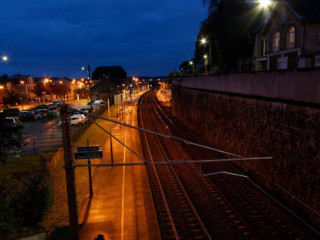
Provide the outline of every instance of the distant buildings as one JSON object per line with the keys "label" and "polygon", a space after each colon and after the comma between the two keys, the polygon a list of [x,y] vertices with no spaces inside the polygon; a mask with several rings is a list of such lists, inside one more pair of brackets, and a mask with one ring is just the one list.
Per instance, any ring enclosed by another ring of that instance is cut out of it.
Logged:
{"label": "distant buildings", "polygon": [[19,75],[14,75],[9,77],[6,75],[1,76],[0,79],[0,103],[4,102],[3,101],[3,97],[5,97],[8,93],[13,92],[23,95],[24,97],[28,99],[32,99],[36,97],[36,94],[34,93],[35,87],[36,89],[36,84],[33,77],[17,74]]}
{"label": "distant buildings", "polygon": [[256,43],[254,53],[255,70],[257,71],[301,68],[320,67],[320,0],[314,0],[299,1],[295,0],[279,0],[274,3],[270,10],[270,15],[267,15],[267,19],[260,33],[256,37]]}
{"label": "distant buildings", "polygon": [[91,93],[94,98],[101,98],[120,93],[124,87],[127,79],[127,74],[125,70],[120,66],[105,66],[101,67],[97,67],[92,74],[92,79],[95,80],[99,80],[99,81],[96,85],[91,88]]}

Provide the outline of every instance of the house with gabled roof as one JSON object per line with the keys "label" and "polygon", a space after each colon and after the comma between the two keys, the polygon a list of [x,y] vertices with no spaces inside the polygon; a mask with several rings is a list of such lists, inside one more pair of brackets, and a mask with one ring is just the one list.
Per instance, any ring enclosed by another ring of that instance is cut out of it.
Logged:
{"label": "house with gabled roof", "polygon": [[320,0],[279,0],[273,2],[269,9],[268,17],[256,37],[254,56],[255,70],[259,71],[303,68],[320,67]]}

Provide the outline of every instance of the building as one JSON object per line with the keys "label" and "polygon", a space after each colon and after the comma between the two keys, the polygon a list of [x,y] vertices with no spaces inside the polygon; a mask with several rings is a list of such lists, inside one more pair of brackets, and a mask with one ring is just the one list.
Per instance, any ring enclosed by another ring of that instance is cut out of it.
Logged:
{"label": "building", "polygon": [[254,63],[256,71],[291,69],[301,68],[320,67],[320,0],[280,0],[273,3],[266,15],[265,23],[256,37],[256,40],[254,54]]}
{"label": "building", "polygon": [[92,87],[91,90],[91,94],[92,98],[106,98],[109,96],[114,95],[120,93],[125,85],[127,78],[127,74],[125,70],[120,66],[107,66],[103,67],[97,67],[93,73],[92,75],[92,79],[100,81]]}
{"label": "building", "polygon": [[92,74],[92,79],[95,80],[99,80],[114,79],[112,80],[119,79],[126,79],[127,75],[126,71],[120,66],[105,66],[103,67],[97,67]]}

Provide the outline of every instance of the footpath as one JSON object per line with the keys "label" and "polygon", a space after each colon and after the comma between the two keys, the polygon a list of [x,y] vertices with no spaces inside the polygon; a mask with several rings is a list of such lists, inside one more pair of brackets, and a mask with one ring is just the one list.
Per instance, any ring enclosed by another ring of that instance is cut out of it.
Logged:
{"label": "footpath", "polygon": [[[89,195],[79,208],[79,222],[82,226],[80,232],[80,236],[81,240],[88,240],[95,239],[100,234],[104,236],[104,239],[161,239],[160,231],[158,225],[157,219],[145,166],[122,166],[120,167],[96,167],[92,178],[93,186],[93,197],[89,199]],[[136,152],[142,156],[142,150],[138,131],[127,127],[116,124],[112,124],[111,131],[113,135]],[[112,143],[114,163],[130,163],[143,162],[137,156],[113,139]],[[140,95],[138,94],[133,97],[132,103],[126,105],[120,116],[120,121],[131,125],[137,126],[137,106]],[[100,129],[102,135],[107,139],[103,147],[103,158],[100,163],[111,163],[110,144],[110,137]],[[91,162],[95,163],[93,159]]]}

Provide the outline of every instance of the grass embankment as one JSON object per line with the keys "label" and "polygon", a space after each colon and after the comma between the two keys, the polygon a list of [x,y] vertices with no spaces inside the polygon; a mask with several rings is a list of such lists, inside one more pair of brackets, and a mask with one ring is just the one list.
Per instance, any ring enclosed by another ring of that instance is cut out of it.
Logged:
{"label": "grass embankment", "polygon": [[[52,176],[54,184],[54,204],[52,210],[45,217],[42,225],[46,230],[51,232],[57,227],[68,226],[69,223],[66,187],[66,182],[65,171],[63,167],[64,163],[64,154],[62,149],[52,157],[50,165],[50,172]],[[73,144],[73,149],[75,152],[78,146],[87,146],[87,138],[90,145],[99,145],[102,149],[109,138],[109,136],[94,124],[91,124]],[[79,209],[84,201],[89,198],[89,189],[88,168],[81,167],[75,169],[76,177],[77,199]],[[113,123],[111,123],[97,118],[96,122],[107,130],[111,127]],[[117,115],[118,106],[111,106],[110,111],[111,118],[115,119]],[[108,109],[100,115],[103,117],[108,117]],[[92,158],[91,163],[98,163],[102,160]],[[109,154],[105,148],[103,153],[105,158]],[[88,161],[86,160],[76,160],[84,164]],[[92,176],[94,176],[95,167],[92,167]],[[81,218],[78,222],[81,223]]]}

